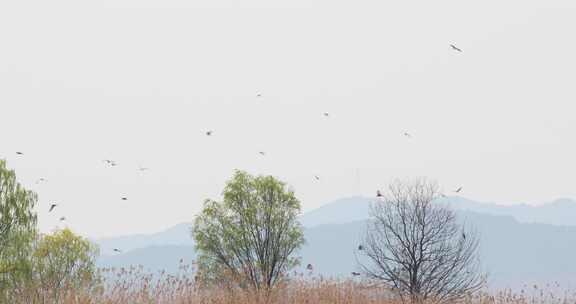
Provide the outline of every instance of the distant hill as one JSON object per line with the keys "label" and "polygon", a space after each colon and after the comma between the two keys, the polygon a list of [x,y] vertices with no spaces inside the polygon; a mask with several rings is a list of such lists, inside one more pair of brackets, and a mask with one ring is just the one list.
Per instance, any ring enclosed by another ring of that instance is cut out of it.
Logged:
{"label": "distant hill", "polygon": [[[494,216],[464,211],[459,213],[461,220],[477,228],[481,235],[481,257],[483,265],[490,275],[492,283],[500,285],[510,285],[515,282],[532,281],[551,281],[562,278],[576,278],[576,263],[574,263],[574,255],[576,251],[576,227],[520,223],[510,216]],[[301,252],[304,263],[312,263],[320,274],[335,276],[347,275],[352,271],[357,269],[354,252],[361,241],[366,225],[366,221],[359,221],[342,224],[322,225],[305,230],[308,243]]]}
{"label": "distant hill", "polygon": [[443,200],[450,204],[455,209],[472,211],[480,213],[495,215],[510,215],[520,222],[527,223],[540,223],[556,225],[563,225],[576,226],[576,201],[571,199],[564,198],[555,200],[545,204],[535,206],[526,204],[506,205],[491,203],[483,203],[470,200],[460,197],[450,197]]}
{"label": "distant hill", "polygon": [[490,275],[493,284],[514,286],[519,283],[534,282],[552,282],[556,281],[574,284],[576,276],[576,263],[574,263],[574,255],[576,251],[576,227],[568,226],[558,226],[546,224],[521,223],[510,216],[496,216],[466,211],[461,211],[459,217],[475,227],[481,235],[481,258],[486,269]]}
{"label": "distant hill", "polygon": [[[508,215],[523,223],[540,223],[556,225],[563,225],[576,226],[576,201],[569,199],[559,199],[543,205],[533,206],[524,204],[516,205],[504,205],[500,204],[479,202],[459,197],[454,196],[437,200],[440,202],[446,203],[456,210],[464,210],[493,215]],[[334,224],[351,222],[366,219],[369,213],[370,204],[376,202],[376,198],[358,197],[351,197],[332,202],[302,215],[300,219],[302,224],[307,227],[311,227],[324,224]]]}
{"label": "distant hill", "polygon": [[114,248],[120,249],[123,252],[128,252],[135,249],[143,248],[153,246],[178,245],[179,246],[193,246],[193,242],[191,238],[191,223],[181,223],[166,230],[152,234],[146,234],[108,238],[93,241],[100,246],[101,255],[114,255]]}
{"label": "distant hill", "polygon": [[[549,206],[512,208],[496,206],[487,207],[474,202],[461,199],[451,201],[459,211],[460,219],[476,227],[481,234],[481,257],[485,268],[490,274],[491,284],[498,286],[517,286],[518,282],[573,281],[576,277],[576,264],[573,259],[576,252],[576,227],[534,223],[522,223],[516,217],[521,217],[527,221],[540,210],[553,210],[558,207],[565,211],[573,207],[574,201],[555,202]],[[305,226],[305,237],[307,242],[300,252],[303,265],[313,264],[315,274],[339,277],[348,276],[351,271],[357,270],[355,251],[365,232],[366,216],[361,217],[363,211],[367,215],[370,199],[352,198],[338,201],[303,215],[301,219]],[[194,258],[193,242],[190,237],[190,223],[184,223],[160,233],[101,240],[100,244],[104,254],[98,261],[99,266],[121,266],[140,264],[152,270],[176,271],[181,257],[188,263]],[[538,219],[558,222],[565,217],[545,217],[541,215]],[[113,247],[121,247],[125,252],[118,254],[106,254]],[[505,213],[516,213],[515,217],[510,215],[493,215],[498,212]],[[543,214],[553,215],[558,212],[543,211]],[[484,213],[468,211],[472,209],[482,210]],[[523,213],[518,210],[529,210]]]}
{"label": "distant hill", "polygon": [[353,197],[340,199],[303,214],[299,219],[303,226],[307,227],[311,227],[325,224],[344,223],[363,220],[367,219],[369,212],[370,203],[375,202],[375,199],[371,199],[364,197],[360,197]]}

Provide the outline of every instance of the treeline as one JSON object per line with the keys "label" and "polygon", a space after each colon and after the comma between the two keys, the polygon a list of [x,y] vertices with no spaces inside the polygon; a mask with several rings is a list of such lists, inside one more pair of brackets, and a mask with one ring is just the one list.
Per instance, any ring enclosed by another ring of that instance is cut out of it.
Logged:
{"label": "treeline", "polygon": [[[236,171],[223,190],[221,201],[205,200],[201,213],[195,217],[192,232],[199,258],[193,268],[183,265],[184,276],[167,276],[158,281],[133,269],[96,269],[95,260],[99,253],[98,247],[67,229],[57,230],[49,234],[38,233],[36,215],[33,210],[37,202],[37,195],[18,183],[14,171],[7,169],[5,161],[0,160],[0,303],[106,303],[108,298],[135,303],[162,302],[170,303],[177,299],[190,298],[184,303],[197,303],[192,297],[203,299],[209,291],[211,295],[222,294],[252,295],[259,299],[271,299],[290,292],[304,294],[291,286],[305,287],[290,272],[302,262],[297,252],[305,242],[303,229],[297,218],[301,211],[300,203],[291,187],[271,176],[254,176],[242,171]],[[470,299],[485,285],[485,277],[480,271],[477,251],[479,238],[472,230],[457,223],[454,212],[445,206],[433,203],[439,194],[437,185],[424,179],[394,182],[385,193],[380,192],[371,210],[371,216],[363,243],[356,248],[358,271],[351,274],[370,286],[378,286],[377,292],[372,288],[369,294],[348,292],[370,300],[384,289],[387,299],[391,296],[397,301],[416,303],[448,303]],[[360,281],[355,280],[335,286],[355,286]],[[306,265],[310,273],[314,266]],[[322,283],[318,290],[328,286]]]}
{"label": "treeline", "polygon": [[62,295],[62,290],[73,288],[92,288],[97,286],[98,276],[95,261],[98,254],[98,248],[87,240],[75,234],[68,229],[58,230],[50,234],[40,234],[37,229],[37,215],[32,211],[37,202],[37,194],[27,190],[17,182],[15,172],[7,169],[5,161],[0,159],[0,303],[14,303],[16,299],[28,301],[28,303],[59,303]]}

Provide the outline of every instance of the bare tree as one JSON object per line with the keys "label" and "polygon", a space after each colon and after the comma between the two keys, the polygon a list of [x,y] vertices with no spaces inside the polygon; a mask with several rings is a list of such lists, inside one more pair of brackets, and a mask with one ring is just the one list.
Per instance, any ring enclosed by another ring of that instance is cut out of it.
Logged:
{"label": "bare tree", "polygon": [[434,201],[439,195],[437,184],[423,179],[413,181],[397,181],[389,186],[388,192],[379,197],[379,201],[372,205],[370,213],[371,218],[359,258],[360,267],[369,278],[381,281],[398,292],[403,301],[408,299],[413,303],[429,302],[442,303],[457,301],[480,290],[485,282],[485,275],[481,273],[478,255],[479,238],[477,233],[457,221],[455,212],[448,207]]}

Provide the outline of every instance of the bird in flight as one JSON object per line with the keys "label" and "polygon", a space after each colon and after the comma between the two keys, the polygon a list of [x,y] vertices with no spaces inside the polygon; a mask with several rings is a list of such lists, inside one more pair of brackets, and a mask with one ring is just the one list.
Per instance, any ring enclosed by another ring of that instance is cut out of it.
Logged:
{"label": "bird in flight", "polygon": [[113,251],[116,252],[120,253],[122,251],[120,249],[116,248],[114,248]]}
{"label": "bird in flight", "polygon": [[121,200],[126,201],[129,199],[126,197],[122,197]]}
{"label": "bird in flight", "polygon": [[53,203],[50,205],[49,212],[53,211],[53,209],[58,205],[55,203]]}
{"label": "bird in flight", "polygon": [[359,245],[358,248],[359,251],[362,251],[364,249],[363,245]]}
{"label": "bird in flight", "polygon": [[357,272],[352,272],[350,273],[354,276],[358,276],[361,274]]}
{"label": "bird in flight", "polygon": [[403,135],[408,138],[412,138],[412,135],[410,133],[406,132],[404,132]]}
{"label": "bird in flight", "polygon": [[213,132],[212,130],[208,130],[206,133],[207,136],[211,136]]}
{"label": "bird in flight", "polygon": [[320,177],[317,175],[316,175],[314,177],[316,180],[320,180]]}
{"label": "bird in flight", "polygon": [[463,187],[462,186],[460,187],[453,192],[457,193],[460,193],[462,191]]}
{"label": "bird in flight", "polygon": [[256,96],[256,97],[260,98],[258,97],[262,97],[262,94],[261,93],[257,93]]}
{"label": "bird in flight", "polygon": [[382,197],[383,196],[380,190],[377,190],[376,196],[378,197]]}
{"label": "bird in flight", "polygon": [[47,180],[43,178],[39,178],[36,182],[36,184],[38,184],[42,182],[46,182]]}
{"label": "bird in flight", "polygon": [[107,159],[108,160],[104,160],[104,162],[108,164],[109,166],[113,166],[112,167],[117,165],[117,163],[115,161]]}
{"label": "bird in flight", "polygon": [[464,232],[462,232],[462,237],[465,241],[466,240],[466,236]]}
{"label": "bird in flight", "polygon": [[313,269],[313,265],[312,264],[308,264],[306,268],[307,270],[312,271]]}
{"label": "bird in flight", "polygon": [[456,51],[460,52],[464,52],[459,48],[454,45],[455,44],[450,44],[451,48]]}
{"label": "bird in flight", "polygon": [[327,112],[325,112],[323,113],[324,117],[329,117],[329,113]]}
{"label": "bird in flight", "polygon": [[265,156],[265,152],[261,151],[259,153],[260,155]]}
{"label": "bird in flight", "polygon": [[16,152],[17,155],[24,155],[24,153],[22,152]]}
{"label": "bird in flight", "polygon": [[61,218],[60,216],[60,221],[65,221],[66,219],[66,217],[62,216]]}

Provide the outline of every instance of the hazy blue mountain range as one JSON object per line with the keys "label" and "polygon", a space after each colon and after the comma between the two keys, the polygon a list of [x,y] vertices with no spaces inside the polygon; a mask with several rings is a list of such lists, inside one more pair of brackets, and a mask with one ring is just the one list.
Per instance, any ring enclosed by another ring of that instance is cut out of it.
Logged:
{"label": "hazy blue mountain range", "polygon": [[340,199],[303,214],[300,218],[302,225],[306,227],[311,227],[324,224],[343,223],[364,220],[368,218],[370,204],[375,202],[375,198],[357,197],[346,198]]}
{"label": "hazy blue mountain range", "polygon": [[118,256],[113,254],[115,248],[122,250],[123,253],[127,253],[135,249],[139,249],[154,246],[164,246],[168,245],[185,246],[193,246],[193,242],[190,236],[191,223],[181,223],[161,232],[150,234],[142,234],[129,236],[125,236],[95,240],[95,242],[99,245],[101,253],[104,255],[109,255]]}
{"label": "hazy blue mountain range", "polygon": [[571,199],[564,198],[558,199],[548,203],[536,206],[524,204],[508,205],[505,206],[493,203],[480,203],[460,197],[452,197],[444,199],[455,209],[475,211],[475,212],[496,215],[510,215],[520,222],[529,223],[540,223],[556,225],[565,225],[576,226],[576,201]]}
{"label": "hazy blue mountain range", "polygon": [[[461,198],[450,198],[452,206],[459,210],[460,218],[478,229],[482,236],[481,256],[485,269],[489,272],[492,284],[500,286],[504,285],[512,286],[520,282],[569,281],[576,278],[576,213],[576,201],[561,200],[545,205],[536,207],[526,206],[502,206],[478,203]],[[347,276],[352,271],[357,270],[355,251],[363,236],[370,202],[375,199],[356,197],[339,200],[307,213],[300,218],[305,228],[306,244],[300,252],[303,265],[314,264],[314,273],[328,276]],[[155,271],[163,269],[176,272],[180,258],[189,263],[194,257],[193,243],[190,237],[190,223],[183,223],[160,233],[99,240],[103,255],[97,263],[101,266],[111,266],[142,265]],[[119,248],[124,251],[119,254],[110,254],[113,248]]]}
{"label": "hazy blue mountain range", "polygon": [[[576,226],[576,201],[569,199],[559,199],[546,204],[535,206],[525,204],[507,205],[492,203],[477,202],[460,197],[453,196],[438,200],[447,204],[457,210],[464,210],[493,215],[508,215],[523,223],[540,223],[556,225],[565,225]],[[375,202],[377,198],[357,197],[351,197],[338,200],[306,213],[300,218],[302,224],[307,227],[311,227],[315,225],[335,223],[343,223],[365,219],[367,218],[370,204]]]}

